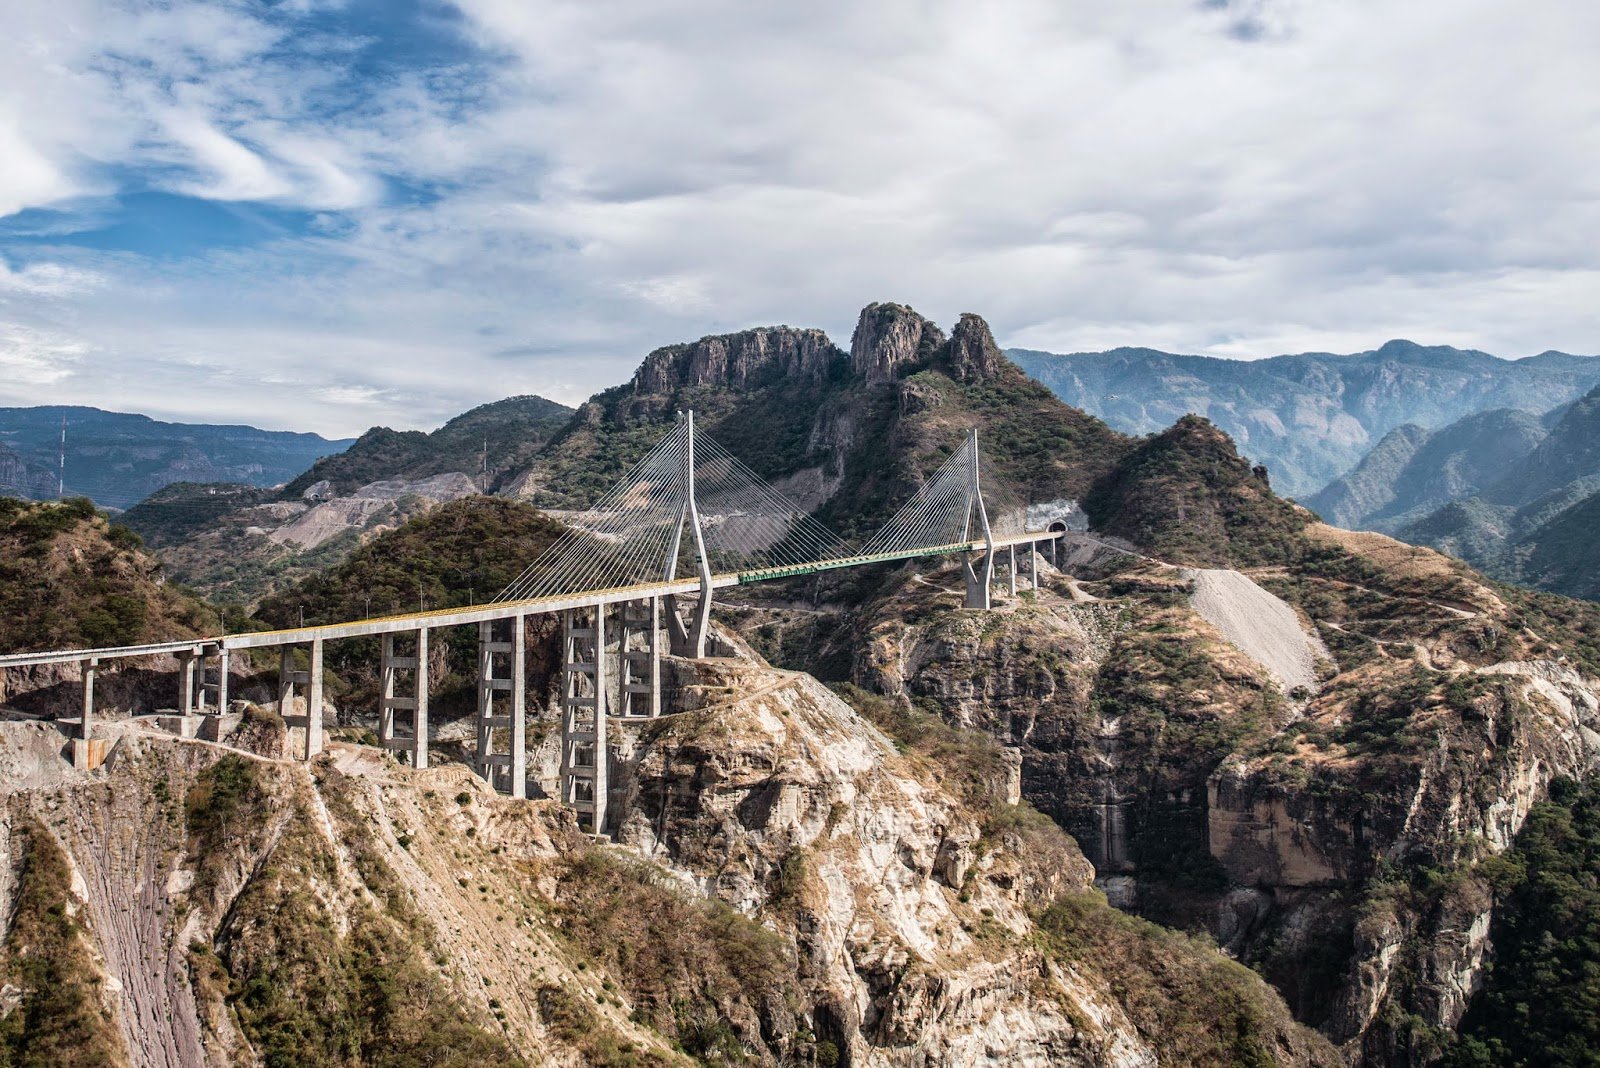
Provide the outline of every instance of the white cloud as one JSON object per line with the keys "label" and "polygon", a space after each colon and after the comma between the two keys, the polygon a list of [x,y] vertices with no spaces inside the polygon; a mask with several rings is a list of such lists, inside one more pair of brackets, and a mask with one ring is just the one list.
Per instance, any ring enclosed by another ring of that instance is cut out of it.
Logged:
{"label": "white cloud", "polygon": [[162,189],[329,213],[318,232],[172,262],[53,249],[46,259],[58,280],[25,265],[0,276],[11,320],[88,346],[55,387],[79,400],[348,432],[372,421],[428,426],[477,401],[528,390],[571,401],[620,379],[654,345],[772,321],[825,326],[845,345],[858,307],[870,299],[903,299],[947,323],[968,309],[986,315],[1003,342],[1064,350],[1136,344],[1237,356],[1373,346],[1396,334],[1519,356],[1551,347],[1600,352],[1592,302],[1600,276],[1600,95],[1600,8],[1564,2],[1253,0],[912,2],[771,5],[705,0],[665,7],[636,0],[455,0],[481,53],[347,79],[354,58],[385,43],[325,38],[339,5],[310,2],[267,10],[228,3],[117,4],[111,0],[27,0],[0,57],[0,213],[104,189],[117,166]]}
{"label": "white cloud", "polygon": [[45,262],[31,264],[19,270],[14,270],[0,260],[0,295],[21,295],[31,297],[64,297],[88,292],[103,284],[104,278],[96,272]]}
{"label": "white cloud", "polygon": [[[81,360],[87,351],[86,345],[67,337],[37,330],[21,324],[0,321],[0,379],[14,387],[45,387],[54,385],[70,375],[72,367]],[[44,393],[35,393],[37,397],[48,396]],[[49,403],[41,400],[34,403]]]}

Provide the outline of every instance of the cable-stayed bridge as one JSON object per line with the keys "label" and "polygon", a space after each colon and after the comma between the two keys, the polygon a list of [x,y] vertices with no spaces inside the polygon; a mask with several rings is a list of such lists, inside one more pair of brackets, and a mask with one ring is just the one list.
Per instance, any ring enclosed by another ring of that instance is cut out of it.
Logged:
{"label": "cable-stayed bridge", "polygon": [[[228,710],[229,657],[239,650],[278,649],[279,708],[289,726],[302,729],[304,758],[321,753],[324,643],[373,635],[381,638],[379,736],[384,747],[405,753],[417,768],[428,765],[429,632],[468,624],[478,626],[477,770],[497,789],[527,797],[525,648],[528,617],[556,613],[562,618],[561,694],[562,724],[561,796],[595,833],[606,825],[608,723],[651,719],[662,714],[662,656],[702,658],[713,644],[709,615],[718,589],[836,569],[956,553],[962,558],[968,608],[991,608],[997,557],[1007,551],[1011,593],[1018,588],[1017,547],[1026,549],[1027,575],[1038,588],[1038,543],[1055,541],[1059,531],[996,533],[985,508],[977,432],[972,430],[910,500],[864,544],[851,543],[808,514],[716,442],[697,431],[690,411],[609,491],[584,511],[557,514],[567,529],[490,604],[150,645],[0,655],[0,669],[78,662],[82,669],[82,717],[74,758],[83,766],[98,765],[106,744],[94,738],[95,675],[106,661],[165,654],[178,658],[178,711],[185,716]],[[308,712],[292,716],[299,698]]]}

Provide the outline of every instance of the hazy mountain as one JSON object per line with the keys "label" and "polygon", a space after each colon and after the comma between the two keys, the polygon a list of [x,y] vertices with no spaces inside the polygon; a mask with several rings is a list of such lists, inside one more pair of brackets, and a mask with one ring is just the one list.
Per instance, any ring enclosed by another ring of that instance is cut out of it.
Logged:
{"label": "hazy mountain", "polygon": [[525,468],[553,435],[573,417],[572,409],[536,396],[516,396],[472,409],[431,432],[399,431],[378,427],[365,432],[347,451],[321,459],[276,493],[191,481],[170,485],[130,510],[122,520],[158,550],[170,576],[218,598],[249,603],[284,584],[339,563],[366,540],[440,504],[482,492],[484,457],[491,489],[510,472]]}
{"label": "hazy mountain", "polygon": [[1276,487],[1291,495],[1308,496],[1356,465],[1385,435],[1406,424],[1435,430],[1479,411],[1506,408],[1543,412],[1570,401],[1600,383],[1600,359],[1552,352],[1520,360],[1504,360],[1482,352],[1395,340],[1373,351],[1349,355],[1312,353],[1249,361],[1179,355],[1137,348],[1065,355],[1017,349],[1007,355],[1066,400],[1128,433],[1151,434],[1190,412],[1205,416],[1235,439],[1242,452],[1268,467]]}
{"label": "hazy mountain", "polygon": [[1511,409],[1497,409],[1468,416],[1434,432],[1409,423],[1390,432],[1355,468],[1303,502],[1334,524],[1351,529],[1391,530],[1448,502],[1473,495],[1498,482],[1539,446],[1547,432],[1538,415]]}
{"label": "hazy mountain", "polygon": [[0,491],[31,497],[55,495],[62,422],[66,420],[65,487],[67,494],[88,496],[104,507],[127,508],[161,487],[179,481],[244,483],[259,486],[275,486],[295,476],[321,457],[340,452],[351,444],[350,439],[330,440],[315,434],[260,430],[250,426],[165,423],[144,416],[83,407],[48,406],[28,408],[0,408],[0,446],[6,447],[32,474],[7,483],[4,454],[0,454]]}
{"label": "hazy mountain", "polygon": [[58,488],[57,478],[54,471],[44,470],[25,461],[15,450],[0,442],[0,495],[36,499],[54,496]]}
{"label": "hazy mountain", "polygon": [[[1600,583],[1593,579],[1600,556],[1595,549],[1594,522],[1600,514],[1600,388],[1561,409],[1547,434],[1540,434],[1525,417],[1506,421],[1497,440],[1489,420],[1479,420],[1477,444],[1481,458],[1499,457],[1498,465],[1486,462],[1477,469],[1477,483],[1464,482],[1458,495],[1430,510],[1419,508],[1388,523],[1401,538],[1452,553],[1501,578],[1561,593],[1589,597],[1600,595]],[[1318,505],[1338,505],[1346,488],[1382,481],[1375,474],[1382,461],[1370,459],[1329,488]],[[1357,523],[1381,529],[1386,524],[1382,510],[1358,517]],[[1427,465],[1418,454],[1410,466],[1425,479]],[[1531,449],[1524,446],[1536,436],[1539,440]]]}

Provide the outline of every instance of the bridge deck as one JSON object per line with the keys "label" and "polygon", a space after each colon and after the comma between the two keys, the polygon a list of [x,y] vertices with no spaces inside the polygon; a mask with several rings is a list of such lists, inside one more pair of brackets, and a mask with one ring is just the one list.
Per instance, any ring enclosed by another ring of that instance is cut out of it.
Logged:
{"label": "bridge deck", "polygon": [[[308,643],[316,639],[334,640],[471,624],[529,614],[541,614],[659,596],[696,593],[701,587],[697,578],[658,583],[640,584],[579,593],[377,617],[364,620],[269,631],[226,634],[213,637],[144,645],[0,655],[0,669],[178,653],[259,648]],[[714,589],[871,564],[986,549],[988,542],[976,540],[863,556],[840,558],[812,563],[723,574],[712,578]],[[996,549],[1054,540],[1058,533],[1040,531],[994,537]]]}

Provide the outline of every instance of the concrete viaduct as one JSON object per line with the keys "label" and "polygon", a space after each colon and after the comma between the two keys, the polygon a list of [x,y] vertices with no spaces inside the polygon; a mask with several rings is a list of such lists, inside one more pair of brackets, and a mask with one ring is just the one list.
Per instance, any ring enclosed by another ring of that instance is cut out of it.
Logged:
{"label": "concrete viaduct", "polygon": [[[99,766],[107,743],[95,735],[96,673],[114,661],[168,654],[178,659],[178,711],[186,717],[227,711],[230,656],[243,650],[278,649],[278,707],[289,727],[304,728],[299,756],[308,760],[323,751],[323,666],[325,643],[374,636],[381,638],[379,742],[420,768],[429,764],[429,632],[472,625],[478,628],[476,769],[497,791],[527,797],[525,637],[530,616],[561,616],[561,800],[575,808],[585,829],[597,834],[605,828],[607,726],[661,716],[663,644],[676,656],[706,656],[710,613],[716,590],[836,569],[954,554],[962,556],[968,608],[990,609],[996,563],[1006,553],[1011,594],[1019,589],[1018,547],[1026,551],[1024,573],[1037,590],[1039,544],[1055,549],[1059,529],[998,535],[991,530],[981,491],[976,430],[883,530],[859,548],[804,535],[806,524],[824,529],[754,479],[723,454],[708,463],[690,412],[608,498],[632,503],[578,514],[569,530],[494,603],[386,616],[347,622],[134,646],[0,654],[0,669],[68,663],[81,665],[81,722],[72,746],[78,767]],[[708,502],[696,487],[709,476],[724,482]],[[696,568],[693,577],[677,577],[680,557]],[[293,716],[299,697],[307,712]]]}

